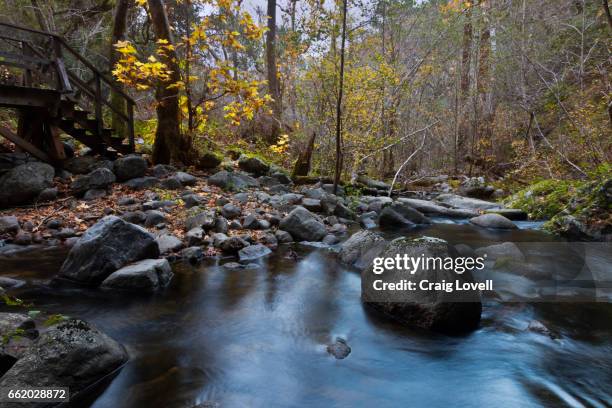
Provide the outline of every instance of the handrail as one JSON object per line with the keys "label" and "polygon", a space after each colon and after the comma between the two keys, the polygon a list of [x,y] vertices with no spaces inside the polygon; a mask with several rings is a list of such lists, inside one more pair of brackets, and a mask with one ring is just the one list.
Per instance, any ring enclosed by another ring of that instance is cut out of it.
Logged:
{"label": "handrail", "polygon": [[116,92],[126,99],[128,103],[134,105],[136,104],[134,100],[122,90],[115,85],[113,81],[100,71],[76,50],[70,45],[66,41],[63,37],[57,34],[45,31],[25,27],[9,23],[0,22],[0,26],[8,27],[13,29],[50,37],[60,42],[63,47],[65,48],[82,63],[99,77]]}

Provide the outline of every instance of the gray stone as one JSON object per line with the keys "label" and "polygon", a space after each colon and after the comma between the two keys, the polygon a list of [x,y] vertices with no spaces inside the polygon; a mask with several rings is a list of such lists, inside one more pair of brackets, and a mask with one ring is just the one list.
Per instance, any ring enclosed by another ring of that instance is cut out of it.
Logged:
{"label": "gray stone", "polygon": [[277,230],[275,233],[275,238],[276,236],[278,242],[282,244],[286,243],[290,243],[294,241],[293,238],[290,233],[287,232],[282,230]]}
{"label": "gray stone", "polygon": [[157,164],[159,165],[155,165],[152,169],[153,176],[158,178],[162,178],[176,172],[176,168],[170,165],[162,164]]}
{"label": "gray stone", "polygon": [[486,228],[497,229],[516,229],[518,228],[513,222],[501,215],[497,214],[484,214],[477,217],[470,219],[470,223],[480,227]]}
{"label": "gray stone", "polygon": [[272,233],[270,232],[266,232],[261,238],[261,242],[268,247],[273,250],[277,249],[278,245],[278,240],[276,236]]}
{"label": "gray stone", "polygon": [[313,189],[308,189],[304,190],[304,196],[308,198],[319,200],[321,200],[326,193],[322,188],[315,188]]}
{"label": "gray stone", "polygon": [[181,240],[175,236],[170,234],[163,234],[155,239],[158,245],[160,253],[164,254],[168,253],[175,252],[183,248],[183,244]]}
{"label": "gray stone", "polygon": [[221,248],[221,245],[229,238],[226,234],[222,233],[216,233],[212,235],[213,245],[216,248]]}
{"label": "gray stone", "polygon": [[302,241],[320,241],[326,234],[326,230],[324,225],[319,218],[304,208],[298,206],[293,210],[284,218],[280,221],[280,228],[285,231],[289,232],[293,238]]}
{"label": "gray stone", "polygon": [[380,227],[389,228],[395,228],[410,227],[421,224],[429,224],[432,222],[420,212],[409,206],[400,202],[396,202],[382,209],[378,221]]}
{"label": "gray stone", "polygon": [[301,205],[309,211],[320,212],[322,208],[321,209],[321,204],[320,200],[316,199],[307,198],[303,198],[301,202]]}
{"label": "gray stone", "polygon": [[249,173],[253,174],[257,176],[262,176],[268,173],[270,169],[270,166],[262,160],[258,158],[254,157],[250,157],[243,155],[238,159],[238,166],[243,170]]}
{"label": "gray stone", "polygon": [[205,152],[200,158],[198,162],[198,167],[202,169],[211,169],[216,167],[220,165],[222,161],[222,157],[219,155],[212,152]]}
{"label": "gray stone", "polygon": [[234,191],[239,191],[247,188],[260,186],[257,180],[245,174],[240,173],[236,172],[229,172],[224,170],[217,173],[208,178],[208,184],[214,185],[220,187],[225,190]]}
{"label": "gray stone", "polygon": [[338,337],[334,343],[327,346],[327,352],[333,356],[337,359],[343,359],[347,357],[351,352],[351,347],[348,346],[347,342],[343,339]]}
{"label": "gray stone", "polygon": [[459,209],[448,208],[427,200],[403,198],[398,198],[398,201],[408,205],[422,213],[428,215],[455,218],[471,218],[476,216],[479,214],[477,210]]}
{"label": "gray stone", "polygon": [[116,179],[112,171],[104,167],[93,170],[90,174],[79,176],[72,182],[70,187],[72,192],[76,195],[83,195],[87,190],[94,189],[104,190],[114,183]]}
{"label": "gray stone", "polygon": [[192,228],[200,227],[205,230],[209,230],[215,228],[216,218],[212,211],[203,211],[193,215],[189,217],[185,220],[185,232],[194,229]]}
{"label": "gray stone", "polygon": [[329,234],[325,236],[322,241],[323,243],[329,245],[333,245],[337,244],[340,240],[337,236],[332,234]]}
{"label": "gray stone", "polygon": [[221,214],[226,218],[228,219],[232,219],[240,216],[242,212],[240,208],[235,205],[231,203],[228,203],[223,206],[221,210]]}
{"label": "gray stone", "polygon": [[153,177],[141,177],[139,178],[135,178],[128,181],[124,183],[124,185],[134,190],[142,190],[157,187],[161,181],[157,178]]}
{"label": "gray stone", "polygon": [[233,199],[238,202],[242,204],[244,204],[248,202],[249,200],[249,194],[247,193],[238,193],[233,195]]}
{"label": "gray stone", "polygon": [[165,200],[161,201],[153,200],[152,201],[148,201],[142,204],[142,208],[144,211],[153,210],[161,208],[169,208],[174,207],[177,205],[175,201],[171,200]]}
{"label": "gray stone", "polygon": [[175,176],[171,176],[160,181],[160,184],[161,188],[168,190],[178,190],[182,188],[183,186],[180,180]]}
{"label": "gray stone", "polygon": [[19,220],[14,216],[2,216],[0,219],[0,234],[13,233],[11,234],[17,233],[20,229]]}
{"label": "gray stone", "polygon": [[55,187],[50,187],[52,188],[47,188],[40,192],[36,201],[41,202],[48,202],[57,199],[59,193],[57,188]]}
{"label": "gray stone", "polygon": [[166,214],[160,211],[154,210],[150,210],[146,212],[145,224],[144,222],[145,227],[153,227],[161,223],[165,223],[166,221]]}
{"label": "gray stone", "polygon": [[99,284],[114,271],[130,263],[147,258],[156,258],[159,254],[159,248],[153,236],[141,227],[126,222],[115,216],[106,216],[86,231],[70,251],[60,270],[59,277],[87,284]]}
{"label": "gray stone", "polygon": [[222,251],[228,253],[236,253],[245,247],[249,246],[249,243],[240,237],[230,237],[222,242],[219,246]]}
{"label": "gray stone", "polygon": [[204,253],[201,247],[197,246],[194,246],[183,249],[180,254],[183,260],[185,260],[191,263],[197,263],[201,261],[204,257]]}
{"label": "gray stone", "polygon": [[187,243],[188,246],[192,246],[201,245],[203,242],[205,235],[206,235],[204,231],[201,227],[197,227],[188,231],[185,235],[185,239]]}
{"label": "gray stone", "polygon": [[0,177],[0,207],[4,207],[27,203],[37,198],[42,191],[52,186],[55,171],[52,166],[44,163],[36,162],[29,162],[10,169]]}
{"label": "gray stone", "polygon": [[[26,389],[36,387],[55,387],[59,385],[69,388],[72,396],[78,394],[114,372],[127,362],[128,356],[124,348],[118,343],[86,322],[74,319],[70,319],[51,327],[40,336],[25,353],[0,379],[0,389]],[[41,406],[39,402],[19,403],[5,402],[2,407],[9,408],[32,408]]]}
{"label": "gray stone", "polygon": [[367,267],[378,254],[383,250],[386,245],[386,242],[380,234],[369,231],[359,231],[351,236],[349,239],[342,244],[339,254],[340,260],[343,263],[354,267],[360,269]]}
{"label": "gray stone", "polygon": [[452,194],[442,194],[436,197],[436,201],[440,202],[447,205],[451,207],[463,209],[474,210],[482,210],[497,209],[502,208],[499,204],[495,203],[472,198],[463,197],[458,195]]}
{"label": "gray stone", "polygon": [[106,288],[143,291],[152,292],[168,285],[173,275],[169,262],[165,259],[145,259],[117,270],[109,276],[102,282],[101,287]]}
{"label": "gray stone", "polygon": [[334,215],[346,219],[351,220],[355,218],[355,213],[350,209],[342,203],[338,202],[335,207],[334,211]]}
{"label": "gray stone", "polygon": [[135,224],[144,224],[144,223],[146,219],[146,214],[142,211],[134,211],[132,212],[126,212],[121,215],[121,218],[127,222]]}
{"label": "gray stone", "polygon": [[174,176],[183,186],[193,186],[197,183],[197,178],[194,176],[190,174],[183,172],[178,171]]}
{"label": "gray stone", "polygon": [[227,219],[221,216],[218,216],[216,220],[214,229],[216,232],[225,233],[229,230],[229,224]]}
{"label": "gray stone", "polygon": [[528,220],[528,215],[525,211],[518,209],[509,209],[504,208],[504,209],[491,210],[487,210],[486,213],[492,213],[501,215],[510,220],[515,221],[524,221]]}
{"label": "gray stone", "polygon": [[272,251],[267,247],[261,244],[254,244],[256,245],[251,245],[241,249],[238,252],[239,261],[242,263],[248,263],[270,255]]}
{"label": "gray stone", "polygon": [[85,192],[85,193],[83,197],[83,200],[87,201],[91,201],[106,197],[107,193],[105,189],[90,189]]}
{"label": "gray stone", "polygon": [[[469,270],[459,275],[453,269],[436,268],[419,266],[416,270],[411,270],[409,274],[400,266],[386,267],[382,275],[373,274],[373,265],[363,269],[361,275],[362,301],[368,306],[390,318],[412,327],[452,334],[464,333],[476,329],[479,325],[482,309],[479,292],[475,290],[454,291],[450,292],[435,290],[376,291],[373,284],[375,280],[381,279],[385,282],[398,282],[403,279],[413,282],[418,286],[424,280],[433,283],[449,282],[461,285],[474,282]],[[416,239],[399,238],[392,241],[378,257],[385,258],[394,258],[399,255],[414,258],[420,257],[445,259],[451,256],[448,245],[445,241],[434,238],[423,237]]]}
{"label": "gray stone", "polygon": [[263,229],[259,219],[258,220],[254,214],[249,214],[244,218],[243,223],[243,228],[248,229],[256,230],[259,229]]}
{"label": "gray stone", "polygon": [[504,242],[504,243],[478,248],[473,252],[480,257],[485,257],[489,261],[497,261],[510,260],[518,262],[525,262],[525,257],[522,251],[518,247],[517,245],[511,242]]}
{"label": "gray stone", "polygon": [[119,158],[114,162],[113,169],[118,181],[123,182],[131,179],[143,177],[145,175],[147,168],[147,163],[145,159],[141,156],[135,155],[130,155],[123,157]]}
{"label": "gray stone", "polygon": [[206,203],[206,200],[202,197],[198,195],[194,194],[188,194],[184,196],[182,196],[182,199],[184,203],[186,208],[190,208],[201,205]]}

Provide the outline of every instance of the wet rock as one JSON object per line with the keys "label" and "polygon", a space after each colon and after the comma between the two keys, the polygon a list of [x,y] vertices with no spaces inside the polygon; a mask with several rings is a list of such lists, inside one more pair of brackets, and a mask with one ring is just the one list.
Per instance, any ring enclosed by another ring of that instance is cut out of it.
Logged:
{"label": "wet rock", "polygon": [[457,244],[454,246],[455,250],[460,257],[468,257],[472,258],[477,256],[474,250],[469,245],[463,244]]}
{"label": "wet rock", "polygon": [[517,229],[518,227],[511,221],[503,216],[496,214],[484,214],[477,217],[470,219],[470,223],[480,227],[486,228],[497,229]]}
{"label": "wet rock", "polygon": [[261,243],[273,250],[277,249],[278,245],[278,240],[276,236],[272,233],[269,232],[264,234],[261,238]]}
{"label": "wet rock", "polygon": [[502,208],[499,204],[487,201],[479,200],[479,199],[463,197],[458,195],[452,194],[442,194],[436,197],[436,201],[440,202],[447,205],[451,207],[463,209],[474,210],[482,210],[497,209]]}
{"label": "wet rock", "polygon": [[[41,335],[18,361],[0,378],[0,388],[23,389],[35,387],[55,387],[59,385],[69,388],[71,395],[75,395],[120,368],[128,359],[127,353],[121,345],[86,322],[74,319],[70,319],[52,327]],[[5,408],[39,407],[41,403],[2,403]]]}
{"label": "wet rock", "polygon": [[122,219],[129,223],[138,224],[144,224],[144,223],[146,219],[146,214],[142,211],[134,211],[132,212],[126,212],[121,215]]}
{"label": "wet rock", "polygon": [[101,287],[108,288],[153,292],[168,285],[173,275],[169,262],[165,259],[146,259],[124,267],[114,272],[102,282]]}
{"label": "wet rock", "polygon": [[208,183],[223,188],[221,189],[232,191],[239,191],[248,188],[252,187],[256,187],[260,184],[255,179],[245,174],[235,172],[221,171],[208,178]]}
{"label": "wet rock", "polygon": [[243,155],[238,159],[238,166],[243,170],[249,173],[253,174],[257,176],[262,176],[268,173],[270,169],[270,166],[262,160],[258,158],[254,157],[250,157]]}
{"label": "wet rock", "polygon": [[344,242],[341,246],[339,254],[340,261],[344,264],[360,269],[367,267],[378,254],[383,250],[386,245],[386,242],[380,234],[370,231],[359,231],[351,236],[348,240]]}
{"label": "wet rock", "polygon": [[212,235],[212,243],[215,248],[221,248],[221,246],[229,237],[224,233],[216,233]]}
{"label": "wet rock", "polygon": [[206,152],[198,159],[197,167],[201,169],[212,169],[218,167],[221,163],[223,159],[222,156],[212,152]]}
{"label": "wet rock", "polygon": [[86,284],[99,284],[114,271],[130,263],[147,258],[157,258],[159,254],[159,248],[152,235],[141,227],[127,222],[115,216],[106,216],[86,231],[70,251],[60,270],[59,277]]}
{"label": "wet rock", "polygon": [[497,261],[501,262],[510,260],[520,262],[525,262],[525,257],[523,253],[517,245],[511,242],[504,242],[504,243],[478,248],[473,252],[480,257],[485,257],[489,261]]}
{"label": "wet rock", "polygon": [[232,237],[225,240],[219,244],[219,248],[224,252],[229,253],[236,253],[250,244],[241,237]]}
{"label": "wet rock", "polygon": [[86,191],[83,197],[83,200],[87,201],[91,201],[99,199],[104,197],[108,194],[107,193],[105,189],[91,189]]}
{"label": "wet rock", "polygon": [[0,276],[0,286],[6,289],[16,288],[24,285],[25,281],[8,277],[2,276]]}
{"label": "wet rock", "polygon": [[23,356],[32,343],[39,335],[34,322],[29,316],[17,313],[0,313],[0,377],[13,366],[16,361]]}
{"label": "wet rock", "polygon": [[261,265],[255,263],[243,264],[236,262],[229,262],[222,265],[224,269],[231,270],[238,270],[253,269],[257,269],[261,268]]}
{"label": "wet rock", "polygon": [[238,255],[240,263],[248,263],[270,255],[272,251],[268,247],[261,244],[256,244],[245,247],[238,251]]}
{"label": "wet rock", "polygon": [[42,191],[41,191],[36,200],[38,202],[48,202],[57,199],[59,193],[57,188],[55,187],[50,187],[52,188],[47,188]]}
{"label": "wet rock", "polygon": [[282,230],[277,230],[275,233],[275,237],[277,238],[278,242],[282,244],[286,243],[290,243],[294,241],[293,238],[290,233],[287,232]]}
{"label": "wet rock", "polygon": [[338,337],[335,342],[327,346],[327,352],[333,356],[337,359],[343,359],[347,357],[351,352],[351,347],[349,347],[346,341],[342,338]]}
{"label": "wet rock", "polygon": [[134,190],[143,190],[159,186],[160,180],[155,177],[142,177],[138,178],[131,179],[123,184]]}
{"label": "wet rock", "polygon": [[184,249],[180,252],[181,258],[186,261],[193,264],[199,263],[204,257],[204,253],[201,247],[197,246],[193,246]]}
{"label": "wet rock", "polygon": [[163,254],[175,252],[183,248],[183,244],[181,240],[175,236],[170,234],[163,234],[155,239],[158,245],[160,253]]}
{"label": "wet rock", "polygon": [[176,168],[170,165],[162,164],[157,164],[159,165],[155,165],[152,169],[152,172],[153,176],[157,178],[161,178],[166,177],[176,172]]}
{"label": "wet rock", "polygon": [[324,225],[321,220],[309,211],[302,207],[298,206],[289,213],[286,217],[282,219],[279,225],[281,229],[290,233],[293,238],[302,241],[320,241],[326,234],[326,230]]}
{"label": "wet rock", "polygon": [[549,330],[542,322],[536,320],[532,320],[529,324],[527,329],[532,332],[547,336],[554,340],[558,339],[562,337],[557,332]]}
{"label": "wet rock", "polygon": [[42,191],[52,186],[55,171],[52,166],[44,163],[36,162],[29,162],[13,168],[9,170],[0,177],[0,207],[4,207],[27,203],[37,198]]}
{"label": "wet rock", "polygon": [[166,223],[166,214],[160,211],[154,210],[150,210],[146,212],[146,216],[145,221],[144,223],[145,227],[153,227],[157,225],[162,223]]}
{"label": "wet rock", "polygon": [[2,216],[0,219],[0,234],[5,234],[9,233],[13,234],[18,232],[20,229],[19,220],[14,216]]}
{"label": "wet rock", "polygon": [[528,214],[520,209],[511,209],[507,209],[487,210],[486,213],[499,214],[512,221],[524,221],[528,220]]}
{"label": "wet rock", "polygon": [[[373,281],[382,278],[386,282],[399,282],[402,278],[417,283],[425,280],[432,282],[458,282],[460,286],[465,283],[473,283],[472,275],[467,271],[459,275],[452,269],[420,267],[409,275],[406,270],[394,267],[386,267],[383,275],[372,274],[373,266],[363,269],[361,274],[362,282],[362,301],[369,307],[390,318],[409,326],[451,334],[468,332],[477,328],[479,324],[482,310],[479,291],[468,291],[452,292],[428,290],[398,291],[378,291],[373,288]],[[451,256],[447,242],[436,238],[423,237],[416,239],[399,238],[392,241],[379,256],[383,258],[394,258],[398,255],[411,257],[446,258]]]}
{"label": "wet rock", "polygon": [[116,179],[112,171],[104,167],[97,169],[86,175],[79,176],[72,182],[70,188],[74,195],[81,195],[92,189],[100,190],[104,190],[114,183]]}
{"label": "wet rock", "polygon": [[421,213],[413,208],[400,202],[396,202],[384,208],[381,212],[379,216],[378,222],[381,227],[392,228],[410,227],[421,224],[429,224],[432,222]]}
{"label": "wet rock", "polygon": [[114,172],[118,181],[123,182],[131,179],[143,177],[145,175],[147,168],[147,163],[145,159],[141,156],[135,155],[127,155],[129,156],[122,157],[115,160],[113,167]]}
{"label": "wet rock", "polygon": [[175,178],[184,186],[193,186],[197,183],[197,178],[194,176],[185,172],[180,172],[180,171],[175,174],[174,178]]}
{"label": "wet rock", "polygon": [[229,203],[228,203],[224,205],[223,206],[221,210],[221,214],[226,218],[231,220],[232,219],[240,216],[242,212],[240,208],[233,204]]}
{"label": "wet rock", "polygon": [[448,208],[426,200],[403,198],[398,198],[398,201],[404,203],[424,214],[430,216],[435,216],[455,218],[471,218],[479,215],[478,211],[466,209],[458,209]]}
{"label": "wet rock", "polygon": [[337,244],[340,240],[337,236],[332,234],[328,234],[323,238],[322,242],[327,245],[333,245]]}

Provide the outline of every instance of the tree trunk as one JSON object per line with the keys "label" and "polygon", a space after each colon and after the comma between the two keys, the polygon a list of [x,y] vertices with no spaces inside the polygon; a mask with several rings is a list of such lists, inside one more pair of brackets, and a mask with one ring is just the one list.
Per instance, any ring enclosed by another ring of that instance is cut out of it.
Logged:
{"label": "tree trunk", "polygon": [[266,56],[267,74],[268,86],[270,94],[274,100],[272,107],[275,123],[272,130],[273,133],[270,139],[276,141],[280,128],[282,106],[280,88],[278,78],[276,59],[276,52],[275,48],[276,44],[276,0],[268,0],[267,5],[267,13],[268,17],[267,26],[268,30],[266,34]]}
{"label": "tree trunk", "polygon": [[303,177],[307,176],[310,171],[312,154],[314,149],[314,145],[316,134],[314,131],[309,139],[305,150],[300,153],[296,162],[292,173],[292,177]]}
{"label": "tree trunk", "polygon": [[465,158],[467,151],[466,143],[468,136],[469,122],[467,118],[467,101],[470,90],[470,75],[471,57],[472,39],[473,35],[472,30],[471,13],[471,9],[466,10],[466,21],[464,25],[463,35],[462,54],[460,92],[460,121],[456,144],[457,144],[457,156],[460,158]]}
{"label": "tree trunk", "polygon": [[338,185],[340,181],[342,168],[341,134],[342,128],[342,104],[344,81],[345,46],[346,38],[347,0],[343,0],[341,44],[340,57],[340,65],[339,82],[338,95],[336,107],[336,159],[334,183],[334,194],[336,194]]}
{"label": "tree trunk", "polygon": [[[167,164],[173,162],[177,162],[186,164],[190,162],[189,156],[191,148],[189,140],[182,135],[180,127],[179,93],[176,88],[168,89],[168,85],[179,82],[180,76],[177,53],[169,49],[161,60],[171,70],[170,79],[166,82],[160,82],[157,87],[156,94],[157,105],[156,109],[158,122],[153,150],[153,162]],[[167,40],[169,44],[174,44],[166,11],[162,0],[148,0],[149,11],[154,32],[157,39]]]}
{"label": "tree trunk", "polygon": [[[118,0],[116,5],[111,36],[109,59],[110,70],[112,71],[120,58],[120,55],[115,48],[115,44],[121,41],[125,40],[125,35],[127,27],[127,20],[128,10],[130,6],[131,0]],[[127,123],[118,113],[112,112],[112,128],[116,130],[119,135],[127,136]],[[111,89],[111,105],[118,111],[127,115],[127,107],[125,99]],[[115,86],[122,90],[123,87],[119,82],[114,81]]]}

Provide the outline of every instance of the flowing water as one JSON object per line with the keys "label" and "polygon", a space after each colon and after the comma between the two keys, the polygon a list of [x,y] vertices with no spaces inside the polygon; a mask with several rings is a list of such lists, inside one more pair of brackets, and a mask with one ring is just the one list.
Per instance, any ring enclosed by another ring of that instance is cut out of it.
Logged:
{"label": "flowing water", "polygon": [[[610,303],[573,303],[541,304],[485,302],[480,330],[459,338],[411,330],[373,315],[360,302],[360,274],[338,264],[332,251],[295,244],[299,260],[286,259],[282,248],[258,270],[227,270],[218,265],[226,258],[195,267],[180,263],[174,265],[175,277],[166,292],[147,296],[87,289],[51,288],[45,282],[58,271],[65,253],[61,251],[41,251],[2,261],[1,275],[25,277],[30,284],[14,293],[43,311],[81,318],[91,322],[127,347],[131,360],[91,405],[96,408],[141,407],[190,407],[209,401],[224,407],[417,407],[550,406],[612,406],[612,307]],[[519,231],[500,233],[444,222],[407,235],[425,234],[463,243],[518,241],[547,241],[552,239],[525,222]],[[337,337],[345,338],[353,351],[345,360],[335,360],[325,349]],[[542,322],[555,336],[527,330],[533,320]]]}

